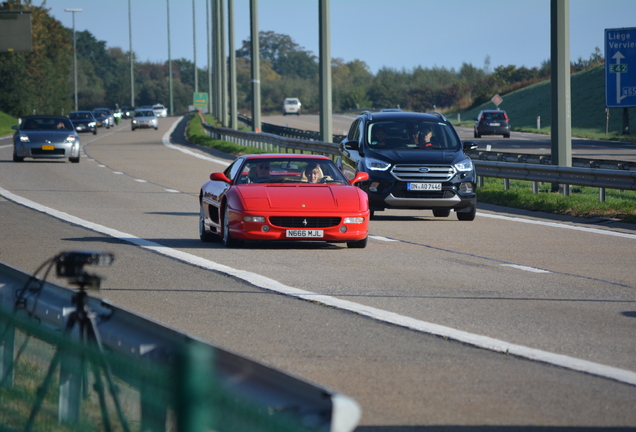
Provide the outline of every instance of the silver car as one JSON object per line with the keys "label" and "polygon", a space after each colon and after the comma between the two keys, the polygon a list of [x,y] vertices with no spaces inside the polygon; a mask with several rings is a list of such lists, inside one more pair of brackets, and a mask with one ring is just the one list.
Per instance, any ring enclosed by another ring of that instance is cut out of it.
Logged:
{"label": "silver car", "polygon": [[154,128],[156,131],[158,128],[158,119],[153,110],[151,109],[136,109],[131,121],[131,128],[133,132],[138,128]]}
{"label": "silver car", "polygon": [[23,162],[25,158],[48,158],[53,159],[68,158],[71,163],[80,163],[80,139],[68,117],[58,116],[32,115],[22,118],[19,126],[11,126],[15,131],[13,138],[14,149],[13,162]]}

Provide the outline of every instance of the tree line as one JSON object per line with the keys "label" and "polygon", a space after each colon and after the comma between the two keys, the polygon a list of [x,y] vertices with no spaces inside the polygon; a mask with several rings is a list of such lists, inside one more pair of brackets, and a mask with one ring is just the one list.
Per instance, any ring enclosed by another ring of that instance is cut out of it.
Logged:
{"label": "tree line", "polygon": [[[365,109],[399,108],[410,111],[461,111],[488,101],[495,94],[504,94],[522,87],[550,78],[550,61],[545,61],[538,67],[498,66],[491,70],[489,56],[481,69],[465,62],[458,70],[441,67],[419,67],[399,70],[385,67],[373,75],[365,62],[357,60],[332,59],[332,104],[334,111]],[[34,113],[47,114],[69,113],[74,108],[73,43],[72,29],[66,28],[50,15],[46,6],[33,6],[30,0],[9,0],[0,3],[0,10],[30,10],[32,14],[33,52],[0,52],[0,111],[18,117]],[[84,109],[129,105],[131,100],[130,63],[132,54],[133,61],[135,101],[137,106],[159,103],[166,105],[169,99],[169,63],[137,62],[133,53],[123,51],[121,47],[107,47],[105,41],[99,41],[88,31],[76,32],[78,107]],[[263,111],[280,112],[284,97],[299,97],[305,112],[317,112],[319,108],[319,61],[314,54],[295,43],[290,36],[262,30],[259,34],[261,79],[261,106]],[[175,113],[186,113],[194,98],[195,64],[183,58],[172,61],[172,98]],[[251,113],[251,62],[250,41],[246,39],[236,51],[237,105],[241,112]],[[604,63],[599,48],[589,58],[571,63],[573,73]],[[209,92],[208,80],[198,78],[198,92]],[[207,67],[197,67],[198,77],[207,77]]]}

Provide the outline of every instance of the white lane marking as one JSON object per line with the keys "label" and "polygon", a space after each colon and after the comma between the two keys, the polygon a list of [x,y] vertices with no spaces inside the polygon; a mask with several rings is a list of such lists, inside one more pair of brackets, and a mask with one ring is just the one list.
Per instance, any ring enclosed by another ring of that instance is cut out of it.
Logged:
{"label": "white lane marking", "polygon": [[0,149],[11,147],[14,145],[12,144],[8,145],[6,145],[0,146]]}
{"label": "white lane marking", "polygon": [[537,220],[523,219],[519,217],[514,217],[492,214],[487,214],[479,212],[476,214],[480,217],[484,217],[509,221],[514,222],[524,223],[544,226],[562,229],[567,229],[592,233],[610,236],[613,236],[631,239],[636,239],[636,235],[593,228],[570,225],[563,224],[552,222],[539,221]]}
{"label": "white lane marking", "polygon": [[539,273],[551,273],[553,272],[537,268],[526,266],[514,264],[501,264],[501,266],[505,266],[518,269],[530,272]]}
{"label": "white lane marking", "polygon": [[165,189],[165,191],[172,193],[180,193],[180,191],[172,189]]}
{"label": "white lane marking", "polygon": [[426,333],[451,339],[481,348],[513,355],[619,381],[636,386],[636,372],[536,349],[427,322],[353,302],[288,286],[270,278],[247,271],[240,270],[180,251],[110,228],[84,220],[39,204],[0,188],[0,195],[17,203],[70,223],[101,233],[192,265],[227,274],[245,281],[261,288],[301,299],[320,303],[388,323]]}
{"label": "white lane marking", "polygon": [[136,182],[144,183],[148,181],[141,179],[135,179]]}
{"label": "white lane marking", "polygon": [[123,172],[115,171],[113,171],[113,174],[118,174],[119,175],[123,174]]}
{"label": "white lane marking", "polygon": [[371,238],[380,241],[392,242],[396,242],[400,240],[398,240],[392,239],[380,236],[370,235],[369,234],[369,238]]}

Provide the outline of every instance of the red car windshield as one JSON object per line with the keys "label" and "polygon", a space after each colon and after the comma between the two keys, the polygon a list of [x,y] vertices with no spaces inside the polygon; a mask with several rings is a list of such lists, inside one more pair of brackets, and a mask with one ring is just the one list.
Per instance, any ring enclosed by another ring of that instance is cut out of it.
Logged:
{"label": "red car windshield", "polygon": [[236,184],[259,183],[307,183],[330,184],[349,184],[347,180],[344,176],[331,160],[326,159],[306,158],[264,158],[262,159],[250,158],[244,164],[236,180]]}

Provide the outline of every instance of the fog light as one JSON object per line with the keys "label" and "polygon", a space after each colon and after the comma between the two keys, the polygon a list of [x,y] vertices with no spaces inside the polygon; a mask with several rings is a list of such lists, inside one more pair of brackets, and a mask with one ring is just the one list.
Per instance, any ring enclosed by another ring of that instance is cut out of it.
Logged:
{"label": "fog light", "polygon": [[344,223],[347,224],[359,224],[364,223],[364,217],[347,217],[344,219]]}
{"label": "fog light", "polygon": [[250,222],[265,223],[265,217],[255,216],[244,216],[243,219],[244,222]]}
{"label": "fog light", "polygon": [[267,225],[263,225],[261,228],[262,231],[266,233],[270,231],[270,227]]}
{"label": "fog light", "polygon": [[473,184],[470,182],[460,183],[460,191],[464,193],[473,193],[474,189],[473,188]]}
{"label": "fog light", "polygon": [[369,187],[369,190],[373,192],[377,192],[378,191],[377,188],[379,185],[379,183],[377,182],[372,182]]}
{"label": "fog light", "polygon": [[339,229],[341,233],[345,233],[347,231],[347,227],[343,225],[342,224]]}

